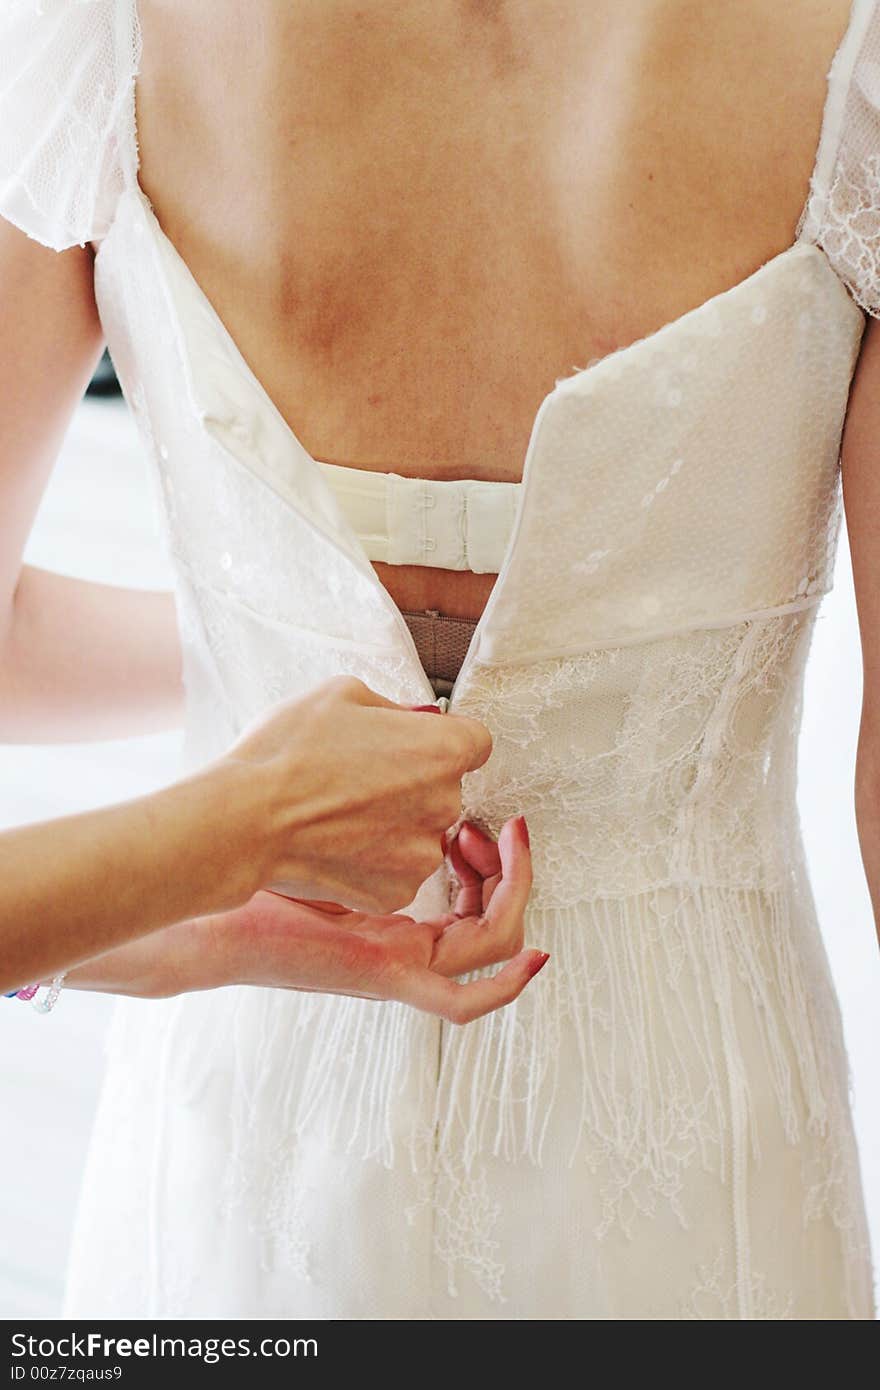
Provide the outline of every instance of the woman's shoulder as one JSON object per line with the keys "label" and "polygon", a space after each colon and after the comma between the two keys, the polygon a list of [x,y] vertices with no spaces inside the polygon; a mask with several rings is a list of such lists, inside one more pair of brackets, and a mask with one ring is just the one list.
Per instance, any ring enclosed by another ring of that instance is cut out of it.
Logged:
{"label": "woman's shoulder", "polygon": [[101,238],[108,228],[127,175],[137,171],[133,118],[134,84],[140,57],[140,33],[135,0],[4,0],[0,10],[0,214],[35,239],[58,251]]}

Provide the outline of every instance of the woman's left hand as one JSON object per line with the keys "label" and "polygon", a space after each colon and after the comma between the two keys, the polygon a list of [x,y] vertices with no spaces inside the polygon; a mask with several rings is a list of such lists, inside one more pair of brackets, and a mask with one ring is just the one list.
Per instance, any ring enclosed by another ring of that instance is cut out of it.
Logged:
{"label": "woman's left hand", "polygon": [[[465,821],[449,849],[449,860],[461,885],[451,913],[423,922],[401,914],[373,915],[326,903],[305,902],[270,892],[259,892],[241,909],[171,926],[77,968],[67,979],[75,987],[151,997],[159,997],[235,983],[396,1000],[461,1024],[511,1002],[546,961],[545,953],[522,949],[525,909],[532,881],[527,831],[521,817],[504,824],[497,844],[477,827]],[[508,964],[495,975],[462,984],[453,978],[506,960]]]}

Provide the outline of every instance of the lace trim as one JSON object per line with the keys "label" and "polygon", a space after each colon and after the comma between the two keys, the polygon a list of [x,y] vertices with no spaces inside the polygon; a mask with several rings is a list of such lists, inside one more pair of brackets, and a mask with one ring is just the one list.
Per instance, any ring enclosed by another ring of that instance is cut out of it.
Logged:
{"label": "lace trim", "polygon": [[137,152],[134,125],[134,88],[142,51],[142,37],[135,6],[130,0],[6,0],[0,20],[0,212],[30,236],[58,251],[105,236],[112,225],[119,197],[137,170]]}
{"label": "lace trim", "polygon": [[[500,1194],[487,1185],[485,1157],[544,1166],[549,1133],[555,1156],[566,1142],[568,1165],[585,1164],[598,1195],[597,1240],[617,1230],[629,1239],[665,1209],[685,1231],[700,1220],[691,1203],[691,1174],[712,1172],[726,1190],[738,1233],[736,1257],[741,1316],[754,1317],[748,1197],[751,1171],[760,1172],[765,1099],[756,1102],[755,1087],[769,1087],[787,1144],[802,1150],[805,1220],[829,1219],[841,1235],[853,1310],[864,1307],[866,1254],[858,1172],[847,1113],[846,1062],[835,1005],[803,939],[810,930],[808,904],[794,895],[707,889],[695,884],[671,897],[661,892],[626,902],[586,904],[576,912],[531,915],[527,937],[553,954],[554,968],[543,990],[527,991],[515,1005],[459,1030],[443,1028],[442,1060],[437,1071],[437,1022],[398,1007],[350,999],[298,999],[294,1007],[283,993],[237,991],[230,1021],[236,1067],[231,1099],[233,1145],[228,1172],[227,1208],[271,1213],[263,1232],[275,1251],[294,1251],[298,1269],[307,1263],[307,1236],[293,1186],[297,1136],[319,1137],[333,1149],[388,1166],[403,1162],[420,1177],[422,1195],[407,1217],[428,1206],[434,1217],[433,1253],[447,1268],[450,1293],[466,1270],[491,1300],[504,1300],[504,1256],[494,1229]],[[748,1056],[756,1045],[764,1068]]]}
{"label": "lace trim", "polygon": [[880,152],[867,156],[859,166],[848,164],[839,168],[827,193],[816,193],[809,199],[809,217],[821,226],[822,245],[832,265],[847,287],[856,303],[871,316],[880,317]]}
{"label": "lace trim", "polygon": [[880,9],[875,0],[855,0],[847,33],[829,72],[829,93],[818,155],[810,183],[810,192],[798,223],[797,237],[820,245],[856,304],[870,316],[880,316]]}

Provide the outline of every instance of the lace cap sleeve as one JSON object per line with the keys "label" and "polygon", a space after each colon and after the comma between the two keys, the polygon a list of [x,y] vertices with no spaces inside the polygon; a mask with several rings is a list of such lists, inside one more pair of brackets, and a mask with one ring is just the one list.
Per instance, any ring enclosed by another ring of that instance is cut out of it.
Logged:
{"label": "lace cap sleeve", "polygon": [[112,222],[117,200],[129,176],[136,176],[137,156],[134,128],[134,80],[140,58],[140,34],[134,0],[0,0],[0,214],[38,241],[58,251],[104,237]]}
{"label": "lace cap sleeve", "polygon": [[823,128],[809,195],[798,228],[798,235],[821,246],[856,302],[871,316],[880,317],[880,0],[856,0],[851,8],[849,26],[828,72],[828,90]]}

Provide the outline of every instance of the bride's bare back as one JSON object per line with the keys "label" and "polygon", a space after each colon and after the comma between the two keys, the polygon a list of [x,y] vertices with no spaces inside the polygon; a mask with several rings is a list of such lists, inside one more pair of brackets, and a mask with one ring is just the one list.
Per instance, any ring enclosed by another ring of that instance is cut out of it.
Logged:
{"label": "bride's bare back", "polygon": [[[209,15],[200,0],[140,0],[144,55],[136,94],[142,183],[159,219],[276,405],[312,455],[326,460],[426,477],[518,480],[536,410],[556,379],[651,332],[739,281],[792,243],[815,158],[830,60],[848,24],[849,0],[747,0],[723,7],[713,0],[403,0],[214,1]],[[397,604],[476,616],[487,599],[493,576],[376,565]]]}

